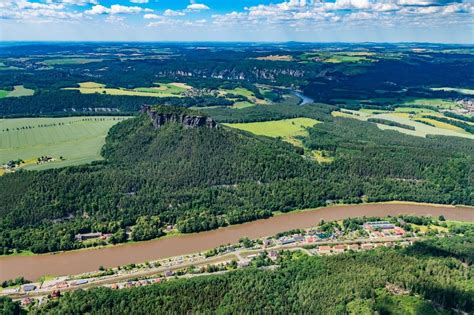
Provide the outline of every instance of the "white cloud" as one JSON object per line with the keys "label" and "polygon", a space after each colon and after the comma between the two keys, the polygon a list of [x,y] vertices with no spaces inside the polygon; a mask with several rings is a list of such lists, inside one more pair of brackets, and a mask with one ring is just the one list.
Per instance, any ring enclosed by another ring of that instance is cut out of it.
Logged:
{"label": "white cloud", "polygon": [[91,15],[95,15],[106,14],[110,13],[110,9],[104,6],[100,5],[94,5],[90,10],[86,10],[85,13]]}
{"label": "white cloud", "polygon": [[98,1],[96,0],[48,0],[45,2],[50,3],[60,3],[68,5],[84,6],[90,4],[98,4]]}
{"label": "white cloud", "polygon": [[[423,22],[427,25],[442,25],[447,21],[445,16],[450,15],[449,23],[466,23],[469,19],[473,20],[474,6],[474,0],[383,0],[379,1],[373,0],[337,0],[333,2],[328,0],[287,0],[279,3],[257,5],[245,8],[245,12],[235,12],[213,15],[213,23],[221,25],[237,25],[243,28],[247,26],[254,28],[259,26],[264,27],[284,27],[292,29],[297,28],[309,30],[317,29],[318,25],[325,27],[333,27],[336,23],[342,26],[360,25],[364,23],[371,26],[377,25],[394,27],[398,25],[419,25]],[[459,13],[468,13],[463,15]]]}
{"label": "white cloud", "polygon": [[368,0],[336,0],[334,7],[337,9],[366,9],[370,8],[371,4]]}
{"label": "white cloud", "polygon": [[144,9],[140,8],[142,7],[132,6],[125,6],[117,4],[115,4],[110,7],[110,13],[113,14],[130,14],[142,12]]}
{"label": "white cloud", "polygon": [[149,2],[149,0],[130,0],[131,3],[141,4],[145,4]]}
{"label": "white cloud", "polygon": [[144,17],[144,19],[157,19],[162,18],[162,17],[156,14],[145,14]]}
{"label": "white cloud", "polygon": [[184,16],[185,14],[185,13],[181,11],[177,11],[169,9],[168,9],[164,11],[164,15],[167,16]]}
{"label": "white cloud", "polygon": [[194,11],[208,10],[210,9],[207,5],[203,4],[196,3],[192,3],[187,6],[187,10]]}
{"label": "white cloud", "polygon": [[115,4],[108,8],[106,7],[101,5],[97,5],[93,6],[90,10],[85,11],[86,14],[91,15],[113,14],[133,14],[143,12],[150,12],[154,11],[150,9],[146,9],[136,6],[125,6],[117,4]]}

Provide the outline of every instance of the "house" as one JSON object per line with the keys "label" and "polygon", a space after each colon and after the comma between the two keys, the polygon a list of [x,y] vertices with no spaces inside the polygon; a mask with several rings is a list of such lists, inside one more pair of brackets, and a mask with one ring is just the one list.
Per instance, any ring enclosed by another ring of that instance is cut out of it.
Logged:
{"label": "house", "polygon": [[395,227],[394,229],[394,233],[399,236],[402,236],[406,234],[404,233],[406,233],[404,229],[400,227]]}
{"label": "house", "polygon": [[361,249],[364,250],[368,250],[373,249],[373,244],[371,243],[365,243],[361,245]]}
{"label": "house", "polygon": [[316,240],[314,236],[307,236],[306,239],[306,243],[314,243]]}
{"label": "house", "polygon": [[75,281],[71,283],[71,285],[75,285],[75,286],[79,285],[83,285],[88,283],[88,280],[84,279],[80,279],[80,280]]}
{"label": "house", "polygon": [[268,256],[272,261],[276,261],[274,260],[278,259],[278,253],[275,251],[270,251],[268,255]]}
{"label": "house", "polygon": [[36,285],[32,284],[26,284],[22,286],[23,293],[24,292],[30,292],[36,290]]}
{"label": "house", "polygon": [[102,233],[100,232],[93,232],[95,233],[91,233],[79,234],[75,235],[75,239],[78,241],[82,241],[95,238],[98,238],[102,236]]}
{"label": "house", "polygon": [[348,248],[349,250],[358,251],[360,248],[359,244],[351,244],[347,246],[349,247]]}
{"label": "house", "polygon": [[281,238],[280,241],[281,244],[284,245],[291,244],[296,242],[294,238]]}
{"label": "house", "polygon": [[26,297],[22,299],[21,302],[21,306],[24,307],[25,307],[31,304],[34,301],[31,298],[27,297]]}
{"label": "house", "polygon": [[293,238],[296,242],[302,242],[304,241],[304,237],[300,235],[294,235]]}
{"label": "house", "polygon": [[340,245],[336,245],[333,247],[333,251],[336,253],[343,253],[345,251],[346,247],[345,245],[339,244]]}
{"label": "house", "polygon": [[320,255],[329,254],[331,253],[331,248],[332,250],[331,246],[319,246],[318,251],[318,252]]}
{"label": "house", "polygon": [[237,265],[239,266],[237,267],[245,267],[249,266],[250,262],[251,261],[247,259],[243,259],[243,260],[238,261]]}

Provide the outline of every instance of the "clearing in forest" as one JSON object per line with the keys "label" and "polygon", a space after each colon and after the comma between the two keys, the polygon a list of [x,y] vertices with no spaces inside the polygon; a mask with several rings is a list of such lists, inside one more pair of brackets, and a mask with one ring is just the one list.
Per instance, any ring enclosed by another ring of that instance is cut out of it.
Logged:
{"label": "clearing in forest", "polygon": [[16,85],[12,91],[4,90],[0,90],[0,98],[9,97],[13,97],[30,96],[34,95],[34,90],[25,88],[23,85]]}
{"label": "clearing in forest", "polygon": [[301,141],[296,138],[298,136],[305,136],[307,133],[306,128],[311,127],[320,122],[309,118],[295,118],[293,119],[288,119],[273,121],[259,122],[224,124],[230,127],[250,132],[254,134],[272,137],[281,137],[282,139],[295,145],[302,146]]}

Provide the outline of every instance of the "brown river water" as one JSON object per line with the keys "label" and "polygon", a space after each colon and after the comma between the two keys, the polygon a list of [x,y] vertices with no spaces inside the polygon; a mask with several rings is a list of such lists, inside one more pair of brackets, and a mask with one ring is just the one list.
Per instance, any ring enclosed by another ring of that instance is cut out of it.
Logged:
{"label": "brown river water", "polygon": [[6,256],[0,257],[0,281],[22,276],[28,279],[35,280],[44,275],[70,275],[98,270],[99,266],[109,267],[155,260],[168,257],[195,253],[207,250],[218,246],[237,242],[241,237],[257,238],[274,235],[276,233],[298,228],[308,228],[316,225],[323,219],[327,221],[344,219],[350,217],[373,216],[381,216],[407,214],[436,216],[443,215],[449,220],[474,221],[474,207],[459,207],[406,203],[399,203],[386,203],[336,206],[290,213],[265,219],[204,232],[159,239],[143,242],[127,244],[101,248],[30,256]]}

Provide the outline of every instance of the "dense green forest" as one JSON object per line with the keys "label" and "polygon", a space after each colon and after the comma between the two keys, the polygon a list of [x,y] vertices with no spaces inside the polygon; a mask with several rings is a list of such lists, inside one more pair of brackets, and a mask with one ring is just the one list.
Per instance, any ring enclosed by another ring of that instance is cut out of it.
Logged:
{"label": "dense green forest", "polygon": [[[110,130],[103,153],[106,160],[88,165],[36,172],[20,171],[0,177],[0,247],[5,255],[13,250],[28,250],[38,253],[78,248],[85,245],[73,240],[76,233],[95,231],[114,234],[114,242],[125,242],[124,229],[137,224],[136,239],[148,239],[161,234],[149,234],[150,227],[140,217],[157,216],[155,226],[175,224],[181,232],[195,232],[270,216],[272,212],[323,206],[330,202],[358,203],[364,201],[402,200],[450,204],[474,204],[473,163],[474,141],[452,137],[432,137],[424,138],[409,136],[393,131],[381,131],[374,125],[351,119],[333,118],[327,114],[327,108],[321,105],[308,105],[301,110],[324,121],[309,130],[309,136],[302,139],[307,148],[324,150],[335,160],[328,164],[319,164],[302,156],[302,150],[277,139],[256,136],[222,126],[216,129],[202,128],[185,128],[181,125],[170,123],[159,129],[153,128],[150,118],[145,115],[119,123]],[[263,115],[276,113],[272,111],[264,111]]]}
{"label": "dense green forest", "polygon": [[[81,290],[66,294],[58,300],[54,300],[41,307],[32,309],[32,313],[45,314],[111,314],[122,313],[133,314],[246,313],[261,313],[284,314],[298,313],[325,314],[453,314],[459,311],[469,313],[474,310],[473,266],[474,254],[473,250],[474,238],[472,231],[461,237],[418,242],[407,248],[380,248],[372,251],[319,257],[310,257],[297,253],[284,252],[277,261],[278,268],[272,271],[252,267],[219,275],[170,281],[145,287],[117,290],[98,288],[85,291]],[[13,302],[3,300],[3,308],[12,310],[8,314],[16,314]]]}

